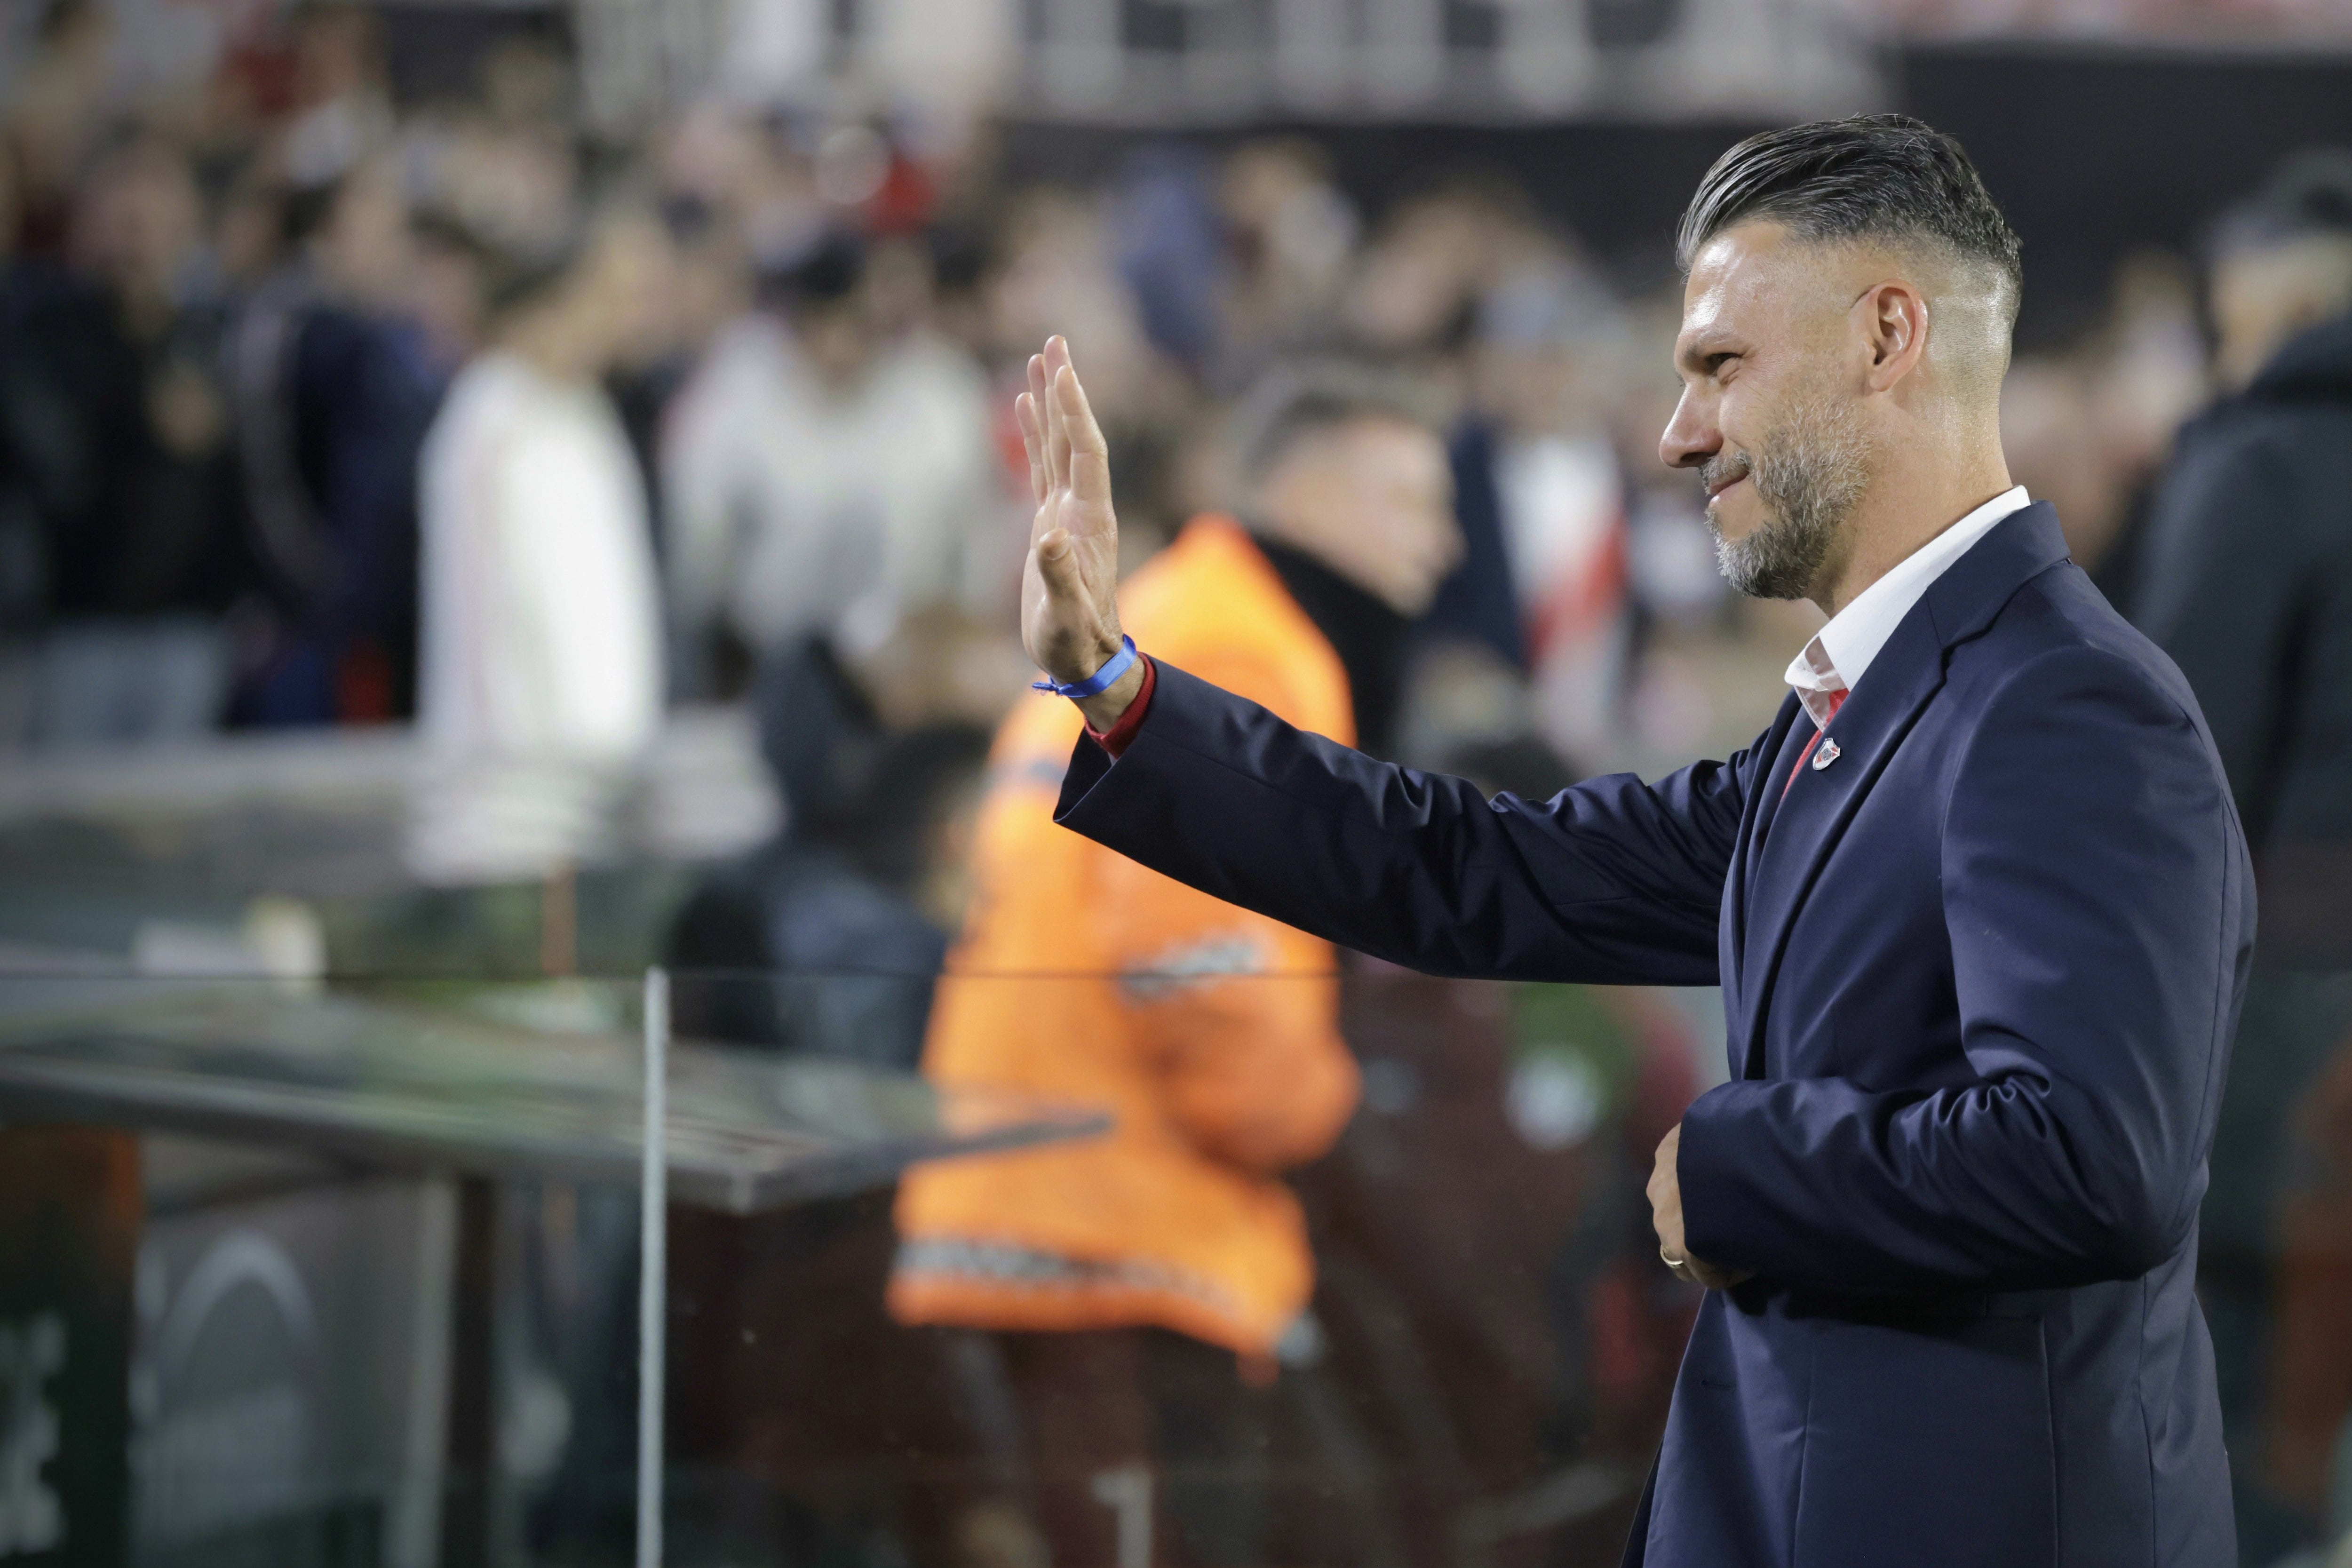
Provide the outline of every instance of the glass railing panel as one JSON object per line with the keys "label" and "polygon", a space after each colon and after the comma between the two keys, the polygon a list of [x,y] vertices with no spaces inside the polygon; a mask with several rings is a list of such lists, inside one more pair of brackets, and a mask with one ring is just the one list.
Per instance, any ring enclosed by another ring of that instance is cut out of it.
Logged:
{"label": "glass railing panel", "polygon": [[1014,1146],[946,1152],[866,1183],[735,1212],[674,1203],[670,1211],[667,1535],[682,1560],[917,1562],[1615,1563],[1647,1467],[1697,1294],[1660,1266],[1642,1190],[1656,1142],[1701,1086],[1723,1076],[1708,995],[1444,981],[1356,963],[1339,973],[991,974],[677,975],[680,1049],[692,1027],[753,1040],[782,1063],[914,1065],[935,1089],[1013,1095],[1044,1112]]}

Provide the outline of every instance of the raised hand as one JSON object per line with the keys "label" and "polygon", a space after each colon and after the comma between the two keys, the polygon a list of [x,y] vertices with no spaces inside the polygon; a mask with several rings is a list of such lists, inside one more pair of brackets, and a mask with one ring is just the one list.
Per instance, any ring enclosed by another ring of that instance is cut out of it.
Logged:
{"label": "raised hand", "polygon": [[[1117,606],[1118,541],[1106,443],[1071,362],[1067,342],[1057,334],[1027,364],[1028,388],[1016,402],[1037,510],[1022,581],[1022,630],[1030,658],[1056,682],[1076,682],[1091,676],[1120,650],[1121,633]],[[1123,711],[1141,682],[1138,668],[1099,696],[1081,704],[1098,727]]]}

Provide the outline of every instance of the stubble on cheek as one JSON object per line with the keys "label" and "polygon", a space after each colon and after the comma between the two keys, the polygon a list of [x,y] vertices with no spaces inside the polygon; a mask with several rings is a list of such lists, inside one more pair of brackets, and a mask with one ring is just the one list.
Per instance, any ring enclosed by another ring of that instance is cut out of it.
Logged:
{"label": "stubble on cheek", "polygon": [[[1719,568],[1736,591],[1751,597],[1797,599],[1811,593],[1845,524],[1866,490],[1873,465],[1868,447],[1847,405],[1819,395],[1797,401],[1777,420],[1752,455],[1738,456],[1763,514],[1761,520],[1739,540],[1727,539],[1720,528],[1716,504],[1709,507],[1706,521],[1717,540]],[[1715,468],[1719,457],[1701,470],[1729,473]]]}

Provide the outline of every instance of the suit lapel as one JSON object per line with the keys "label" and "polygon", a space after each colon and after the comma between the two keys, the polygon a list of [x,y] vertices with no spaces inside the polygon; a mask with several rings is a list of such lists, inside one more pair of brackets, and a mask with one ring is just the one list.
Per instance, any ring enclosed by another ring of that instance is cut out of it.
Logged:
{"label": "suit lapel", "polygon": [[1793,925],[1847,826],[1944,679],[1947,650],[1983,629],[2024,581],[2066,558],[2053,509],[2039,502],[2006,518],[1933,583],[1876,656],[1828,730],[1822,745],[1836,742],[1835,760],[1817,767],[1810,763],[1781,795],[1811,728],[1801,720],[1785,731],[1771,772],[1757,781],[1763,795],[1748,805],[1754,827],[1735,875],[1744,868],[1737,999],[1731,1013],[1746,1047],[1738,1076],[1760,1079],[1766,1070],[1765,1031],[1770,1002]]}
{"label": "suit lapel", "polygon": [[1719,959],[1725,994],[1725,1013],[1733,1026],[1727,1040],[1729,1074],[1739,1077],[1747,1048],[1739,1028],[1746,1021],[1742,961],[1749,922],[1748,912],[1758,856],[1770,813],[1773,791],[1766,787],[1765,781],[1786,776],[1792,735],[1810,733],[1811,727],[1793,691],[1785,700],[1772,724],[1750,751],[1742,816],[1725,897]]}
{"label": "suit lapel", "polygon": [[[1825,733],[1822,743],[1775,805],[1768,805],[1758,854],[1743,968],[1748,978],[1742,998],[1749,1007],[1743,1078],[1764,1076],[1764,1023],[1791,927],[1818,880],[1821,868],[1912,724],[1943,679],[1942,652],[1927,616],[1916,606],[1879,653]],[[1783,771],[1766,786],[1778,795],[1801,748],[1803,741],[1784,748]],[[1833,762],[1815,767],[1834,742]],[[1810,739],[1809,724],[1799,732]]]}

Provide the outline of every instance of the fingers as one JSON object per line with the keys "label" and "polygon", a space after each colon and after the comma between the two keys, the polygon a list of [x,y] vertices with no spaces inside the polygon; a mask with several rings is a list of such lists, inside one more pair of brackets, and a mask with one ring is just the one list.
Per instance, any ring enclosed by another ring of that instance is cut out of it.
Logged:
{"label": "fingers", "polygon": [[1067,426],[1069,412],[1060,393],[1059,380],[1070,363],[1066,341],[1057,335],[1048,339],[1043,357],[1045,385],[1046,428],[1048,435],[1048,471],[1056,490],[1070,485],[1070,445]]}
{"label": "fingers", "polygon": [[1086,508],[1100,507],[1107,516],[1112,500],[1107,442],[1074,367],[1066,340],[1058,335],[1048,338],[1042,353],[1031,357],[1026,368],[1029,392],[1015,404],[1030,463],[1032,486],[1041,507],[1053,492],[1068,487]]}
{"label": "fingers", "polygon": [[1050,370],[1045,353],[1031,356],[1026,367],[1030,400],[1039,438],[1032,456],[1034,482],[1042,485],[1037,496],[1041,506],[1062,481],[1054,466],[1054,416],[1049,388]]}
{"label": "fingers", "polygon": [[1066,434],[1075,451],[1107,452],[1107,445],[1074,366],[1067,362],[1066,354],[1054,383],[1055,392],[1063,407],[1068,426]]}
{"label": "fingers", "polygon": [[1054,391],[1065,408],[1066,432],[1070,450],[1070,483],[1082,514],[1090,519],[1108,515],[1112,501],[1108,445],[1073,365],[1065,365],[1058,374]]}
{"label": "fingers", "polygon": [[1039,418],[1037,403],[1031,394],[1024,392],[1016,398],[1015,408],[1028,461],[1029,476],[1034,502],[1042,509],[1050,492],[1045,467],[1044,430]]}

